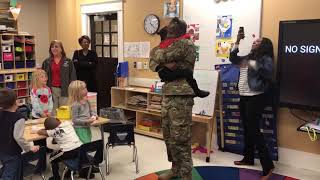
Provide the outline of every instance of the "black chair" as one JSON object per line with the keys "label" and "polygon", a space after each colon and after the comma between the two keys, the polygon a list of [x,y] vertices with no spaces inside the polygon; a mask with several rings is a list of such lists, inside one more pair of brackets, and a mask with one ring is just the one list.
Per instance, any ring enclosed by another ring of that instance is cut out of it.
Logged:
{"label": "black chair", "polygon": [[[71,179],[73,180],[74,178],[73,176],[74,172],[79,171],[84,168],[88,168],[89,166],[89,170],[87,175],[87,179],[89,179],[91,172],[93,167],[97,167],[101,176],[101,179],[104,180],[104,176],[101,169],[100,164],[102,163],[103,159],[103,142],[102,140],[99,140],[84,144],[80,147],[80,152],[79,156],[75,159],[73,159],[63,160],[63,164],[64,163],[66,167],[64,169],[62,176],[62,180],[64,180],[65,175],[69,169],[71,172]],[[94,156],[92,157],[89,153],[93,153],[95,152]]]}
{"label": "black chair", "polygon": [[[39,151],[35,152],[35,153],[30,151],[22,154],[23,170],[23,177],[25,178],[29,177],[32,178],[32,176],[36,174],[40,175],[43,180],[45,180],[46,179],[43,173],[46,171],[46,147],[42,147],[44,146],[40,147]],[[37,161],[35,164],[31,162],[34,162]]]}
{"label": "black chair", "polygon": [[130,123],[125,123],[127,124],[115,124],[110,126],[110,136],[108,137],[108,141],[106,145],[107,156],[106,154],[107,162],[106,164],[107,168],[107,174],[111,173],[110,172],[110,171],[109,164],[110,166],[109,159],[109,148],[112,147],[112,148],[116,146],[133,146],[133,162],[135,162],[136,169],[136,173],[139,173],[138,166],[138,161],[137,148],[135,144],[134,129],[134,124]]}

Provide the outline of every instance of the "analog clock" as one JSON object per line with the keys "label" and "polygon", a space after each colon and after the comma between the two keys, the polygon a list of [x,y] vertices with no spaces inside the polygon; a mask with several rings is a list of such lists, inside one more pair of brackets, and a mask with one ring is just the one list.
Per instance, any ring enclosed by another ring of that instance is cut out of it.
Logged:
{"label": "analog clock", "polygon": [[155,34],[158,30],[160,26],[160,22],[159,18],[155,15],[153,14],[149,14],[151,15],[147,15],[144,20],[144,30],[149,34]]}

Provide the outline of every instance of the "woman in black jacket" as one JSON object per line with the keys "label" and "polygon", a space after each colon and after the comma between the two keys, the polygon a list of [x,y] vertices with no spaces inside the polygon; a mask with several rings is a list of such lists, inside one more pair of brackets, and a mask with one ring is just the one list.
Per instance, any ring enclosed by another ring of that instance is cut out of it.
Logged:
{"label": "woman in black jacket", "polygon": [[274,57],[273,52],[273,46],[271,40],[267,38],[260,38],[254,41],[251,52],[246,56],[238,56],[237,53],[239,52],[238,47],[240,40],[244,38],[244,34],[243,31],[239,31],[234,50],[230,54],[230,60],[232,63],[240,66],[239,88],[240,100],[240,113],[241,119],[244,129],[244,143],[245,145],[243,153],[244,157],[242,160],[233,162],[236,165],[254,165],[254,154],[255,148],[257,148],[263,170],[263,174],[260,180],[265,180],[269,179],[274,168],[274,165],[268,151],[263,135],[260,131],[260,127],[259,126],[262,115],[267,99],[266,92],[270,89],[273,75],[273,61]]}
{"label": "woman in black jacket", "polygon": [[97,55],[95,51],[89,50],[89,46],[91,42],[90,38],[88,36],[84,35],[77,40],[82,48],[81,50],[76,50],[73,55],[73,62],[76,69],[77,75],[77,79],[83,81],[87,84],[87,88],[89,92],[95,92],[97,91],[96,78]]}

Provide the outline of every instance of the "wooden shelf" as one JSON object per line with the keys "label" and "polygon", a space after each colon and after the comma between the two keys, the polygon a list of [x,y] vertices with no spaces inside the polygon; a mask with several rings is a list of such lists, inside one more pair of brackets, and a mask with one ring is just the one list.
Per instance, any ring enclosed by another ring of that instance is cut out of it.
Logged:
{"label": "wooden shelf", "polygon": [[163,139],[163,135],[159,133],[151,132],[146,131],[135,128],[135,130],[134,130],[136,133],[149,136],[161,139]]}
{"label": "wooden shelf", "polygon": [[0,70],[0,74],[8,74],[23,73],[33,72],[37,69],[35,68],[22,68],[20,69],[8,69]]}
{"label": "wooden shelf", "polygon": [[152,112],[146,110],[142,110],[131,108],[126,107],[122,105],[118,105],[114,106],[111,107],[113,107],[122,109],[132,111],[139,112],[143,113],[157,116],[161,116],[161,114]]}

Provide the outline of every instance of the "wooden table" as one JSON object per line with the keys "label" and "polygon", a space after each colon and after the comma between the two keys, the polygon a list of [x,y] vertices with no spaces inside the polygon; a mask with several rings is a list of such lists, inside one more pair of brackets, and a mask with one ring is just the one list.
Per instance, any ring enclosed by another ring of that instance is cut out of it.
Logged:
{"label": "wooden table", "polygon": [[[31,131],[32,126],[34,126],[38,127],[42,129],[44,128],[44,122],[46,118],[41,118],[39,119],[33,120],[29,120],[25,122],[24,138],[28,141],[33,141],[47,138],[46,136],[40,135],[36,133],[32,133],[32,129]],[[103,142],[103,162],[100,164],[105,164],[107,156],[104,154],[106,153],[105,150],[104,145],[105,147],[104,133],[103,124],[105,124],[109,122],[110,120],[105,118],[99,117],[98,120],[97,120],[92,123],[91,122],[91,126],[99,126],[100,128],[101,138]]]}
{"label": "wooden table", "polygon": [[[34,126],[35,126],[42,129],[44,128],[44,126],[43,124],[46,118],[42,118],[34,120],[29,120],[25,122],[24,138],[28,141],[33,141],[43,139],[47,138],[45,137],[47,136],[39,135],[36,133],[32,133],[31,129],[33,125]],[[99,117],[98,120],[94,121],[91,125],[92,126],[100,126],[109,122],[109,119],[107,119]]]}

